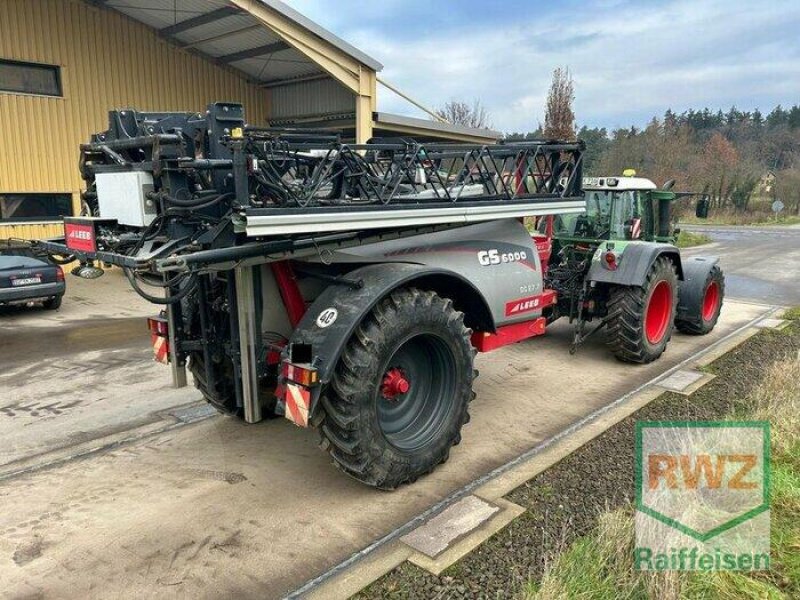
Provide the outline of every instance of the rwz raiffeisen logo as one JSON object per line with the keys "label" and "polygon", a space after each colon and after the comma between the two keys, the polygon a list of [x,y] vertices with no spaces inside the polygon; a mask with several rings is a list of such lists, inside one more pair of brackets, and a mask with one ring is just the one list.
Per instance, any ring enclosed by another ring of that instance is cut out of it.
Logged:
{"label": "rwz raiffeisen logo", "polygon": [[634,558],[636,568],[642,570],[763,570],[769,568],[770,522],[769,499],[769,423],[757,421],[701,422],[638,422],[636,429],[636,539]]}

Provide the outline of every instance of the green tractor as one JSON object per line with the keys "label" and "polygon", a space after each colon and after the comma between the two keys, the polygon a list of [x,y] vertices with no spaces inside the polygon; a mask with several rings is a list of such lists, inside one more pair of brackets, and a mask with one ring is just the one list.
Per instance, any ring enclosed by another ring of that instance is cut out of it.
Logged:
{"label": "green tractor", "polygon": [[[551,308],[549,320],[566,317],[575,325],[572,353],[586,339],[605,327],[608,346],[617,358],[625,362],[648,363],[658,358],[665,350],[675,327],[686,334],[703,335],[713,330],[719,318],[724,296],[724,278],[717,256],[682,258],[676,244],[677,230],[672,219],[672,207],[675,200],[688,194],[674,192],[670,181],[661,190],[649,179],[637,177],[630,169],[621,177],[590,177],[582,181],[587,205],[584,213],[545,217],[538,225],[539,243],[552,243],[546,281],[557,293],[558,303]],[[698,201],[697,214],[702,215],[706,211],[707,199]]]}

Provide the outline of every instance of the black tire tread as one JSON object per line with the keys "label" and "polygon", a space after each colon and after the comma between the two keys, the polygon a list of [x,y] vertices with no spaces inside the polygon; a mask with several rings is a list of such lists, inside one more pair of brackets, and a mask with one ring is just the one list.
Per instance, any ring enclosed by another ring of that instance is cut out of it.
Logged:
{"label": "black tire tread", "polygon": [[692,335],[705,335],[711,332],[715,328],[719,318],[722,304],[724,300],[725,281],[720,267],[716,264],[711,270],[705,281],[704,291],[711,281],[716,281],[719,287],[720,299],[720,306],[711,321],[703,322],[702,317],[697,320],[684,320],[676,318],[675,323],[676,327],[680,332]]}
{"label": "black tire tread", "polygon": [[[607,325],[607,347],[620,361],[643,364],[656,360],[663,352],[671,336],[675,311],[677,306],[678,298],[677,276],[674,264],[667,257],[659,257],[654,263],[643,286],[616,286],[611,289],[608,302]],[[649,290],[659,281],[665,278],[671,280],[673,292],[673,316],[670,320],[664,342],[654,349],[645,341],[644,324],[644,316]]]}
{"label": "black tire tread", "polygon": [[468,403],[473,397],[472,380],[477,373],[470,363],[468,371],[471,376],[457,382],[458,394],[464,394],[466,398],[454,420],[457,425],[442,449],[429,456],[401,459],[386,448],[386,444],[372,438],[371,429],[362,425],[362,414],[356,400],[374,389],[375,379],[367,374],[376,362],[378,349],[401,320],[412,318],[425,318],[440,319],[444,316],[447,329],[455,339],[468,346],[468,354],[471,364],[475,354],[470,341],[471,330],[464,326],[464,314],[455,310],[450,299],[442,298],[433,292],[412,288],[402,288],[393,292],[380,301],[357,328],[348,343],[338,363],[331,383],[323,394],[318,411],[312,420],[318,431],[320,448],[329,454],[335,466],[347,474],[371,486],[389,490],[414,481],[448,459],[450,447],[461,441],[460,428],[469,421]]}
{"label": "black tire tread", "polygon": [[[226,415],[237,416],[241,416],[241,410],[236,407],[235,393],[232,389],[228,389],[219,394],[225,403],[221,404],[213,399],[208,388],[205,379],[205,366],[202,352],[192,352],[189,356],[187,366],[191,374],[195,386],[201,393],[206,401],[219,412]],[[221,383],[229,383],[224,381]]]}

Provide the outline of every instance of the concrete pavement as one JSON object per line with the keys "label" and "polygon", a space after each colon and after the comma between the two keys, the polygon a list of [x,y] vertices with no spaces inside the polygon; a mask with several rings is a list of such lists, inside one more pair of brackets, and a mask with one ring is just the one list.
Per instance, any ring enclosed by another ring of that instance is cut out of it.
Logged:
{"label": "concrete pavement", "polygon": [[153,362],[143,317],[156,311],[132,292],[117,272],[92,282],[69,278],[67,297],[60,312],[12,309],[0,314],[0,431],[0,597],[104,598],[109,596],[278,597],[352,555],[475,479],[510,460],[661,373],[767,310],[757,302],[799,304],[800,232],[770,229],[707,228],[715,243],[687,253],[720,253],[728,282],[728,296],[745,299],[748,303],[727,302],[718,330],[703,338],[676,334],[665,356],[648,366],[623,365],[608,355],[599,336],[574,356],[567,354],[572,332],[566,324],[555,324],[546,336],[478,357],[477,398],[461,444],[435,473],[393,493],[376,492],[342,476],[316,447],[316,435],[278,419],[251,426],[219,415],[185,426],[175,411],[199,400],[195,389],[171,390],[168,369]]}
{"label": "concrete pavement", "polygon": [[[568,354],[571,329],[558,323],[544,336],[478,358],[481,376],[462,444],[452,452],[450,461],[428,477],[392,493],[377,492],[342,476],[315,446],[315,434],[278,419],[251,426],[222,416],[155,434],[91,456],[0,482],[0,578],[3,594],[13,597],[35,596],[73,598],[121,596],[274,598],[282,595],[389,532],[475,478],[504,463],[641,384],[762,313],[765,306],[728,303],[718,329],[706,338],[676,335],[663,359],[645,367],[621,364],[608,355],[599,338],[572,357]],[[14,419],[1,416],[5,430]]]}
{"label": "concrete pavement", "polygon": [[140,298],[129,286],[119,271],[113,270],[94,282],[68,276],[67,291],[61,310],[49,312],[40,308],[0,307],[0,423],[3,433],[0,443],[0,474],[54,459],[54,452],[69,455],[99,439],[161,422],[174,423],[175,419],[162,412],[202,399],[193,387],[176,390],[171,388],[168,370],[154,362],[145,317],[157,313],[157,308]]}

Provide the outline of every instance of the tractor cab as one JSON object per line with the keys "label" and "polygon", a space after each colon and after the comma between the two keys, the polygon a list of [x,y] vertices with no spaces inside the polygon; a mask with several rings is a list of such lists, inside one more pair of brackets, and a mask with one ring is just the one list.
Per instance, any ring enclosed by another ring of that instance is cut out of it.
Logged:
{"label": "tractor cab", "polygon": [[[664,351],[674,324],[679,330],[695,334],[705,334],[713,329],[719,316],[724,292],[724,278],[716,256],[682,258],[675,244],[678,231],[672,223],[672,207],[676,199],[695,194],[672,191],[674,181],[669,181],[660,188],[649,179],[637,177],[635,171],[628,169],[621,176],[589,177],[583,179],[585,212],[547,216],[539,220],[535,242],[548,251],[543,260],[546,286],[555,291],[558,303],[545,315],[550,321],[565,316],[574,324],[573,351],[588,338],[603,328],[607,329],[607,341],[619,359],[648,363]],[[698,203],[697,214],[707,212],[708,200],[704,195]],[[598,323],[587,331],[585,326],[590,320]]]}
{"label": "tractor cab", "polygon": [[[632,170],[627,170],[622,177],[586,177],[583,182],[586,204],[586,212],[579,214],[561,215],[554,217],[552,234],[557,240],[590,242],[613,241],[650,241],[673,242],[675,234],[671,219],[671,202],[679,196],[670,190],[660,189],[649,179],[637,177]],[[545,233],[546,224],[541,223],[540,232]]]}

